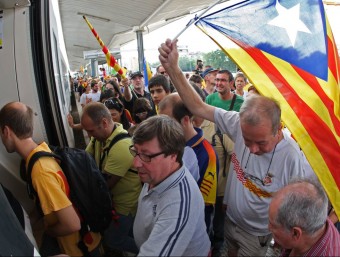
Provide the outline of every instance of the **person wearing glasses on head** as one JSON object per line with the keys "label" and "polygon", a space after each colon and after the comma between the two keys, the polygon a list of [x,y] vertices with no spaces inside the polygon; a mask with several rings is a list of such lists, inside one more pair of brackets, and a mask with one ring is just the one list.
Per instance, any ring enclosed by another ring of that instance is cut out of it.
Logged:
{"label": "person wearing glasses on head", "polygon": [[[230,165],[225,193],[223,202],[226,206],[226,224],[225,235],[228,251],[228,256],[265,256],[272,236],[268,228],[268,209],[273,196],[279,189],[288,184],[290,179],[294,177],[302,177],[306,175],[303,156],[296,142],[288,135],[282,132],[281,115],[281,109],[278,103],[273,99],[258,95],[253,95],[243,102],[239,112],[231,111],[216,107],[203,102],[194,90],[188,83],[178,64],[178,58],[177,41],[172,41],[168,39],[159,49],[161,63],[167,71],[185,105],[193,114],[214,122],[222,134],[227,134],[235,143]],[[226,91],[230,94],[231,76],[219,73],[216,77],[216,85],[217,91],[222,90],[222,82]]]}
{"label": "person wearing glasses on head", "polygon": [[204,221],[204,201],[196,182],[182,162],[182,157],[185,145],[185,140],[182,129],[178,122],[164,115],[157,115],[143,121],[135,130],[130,148],[130,153],[134,157],[133,163],[138,172],[140,179],[144,184],[138,202],[138,207],[133,229],[134,236],[139,252],[138,256],[208,256],[210,249],[210,241],[207,234]]}
{"label": "person wearing glasses on head", "polygon": [[122,124],[124,129],[128,131],[133,124],[134,123],[130,122],[129,118],[124,107],[124,106],[121,101],[117,98],[111,97],[103,102],[104,104],[109,110],[111,114],[112,120],[115,122]]}
{"label": "person wearing glasses on head", "polygon": [[106,255],[111,256],[112,252],[119,256],[124,256],[124,251],[135,253],[138,251],[133,239],[130,235],[133,222],[137,207],[137,202],[141,187],[140,181],[136,171],[133,167],[133,158],[128,150],[131,143],[131,138],[127,137],[117,141],[113,146],[109,146],[116,136],[123,134],[127,134],[122,125],[113,121],[112,116],[107,106],[112,107],[119,104],[110,98],[104,104],[100,103],[90,103],[83,109],[83,113],[81,117],[81,125],[88,133],[91,138],[90,143],[86,146],[86,151],[93,156],[99,168],[106,176],[106,182],[112,194],[112,200],[118,216],[118,220],[113,220],[108,228],[104,233],[103,241],[105,246]]}
{"label": "person wearing glasses on head", "polygon": [[[123,103],[119,100],[120,99],[115,97],[115,93],[114,90],[108,89],[101,93],[100,100],[100,102],[104,104],[109,110],[111,114],[112,118],[114,122],[117,122],[122,124],[125,130],[129,130],[133,125],[132,118],[129,112],[125,109]],[[68,123],[71,128],[76,130],[80,130],[83,129],[83,128],[81,124],[82,123],[74,124],[74,120],[71,114],[68,114],[67,117]]]}

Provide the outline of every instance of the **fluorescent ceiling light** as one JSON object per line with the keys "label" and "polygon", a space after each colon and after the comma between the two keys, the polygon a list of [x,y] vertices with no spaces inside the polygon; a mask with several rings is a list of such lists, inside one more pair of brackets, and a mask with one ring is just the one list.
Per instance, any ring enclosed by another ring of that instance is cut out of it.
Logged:
{"label": "fluorescent ceiling light", "polygon": [[102,21],[109,22],[110,22],[110,19],[97,16],[96,16],[89,14],[78,12],[77,15],[86,16],[86,17]]}
{"label": "fluorescent ceiling light", "polygon": [[82,45],[74,44],[73,46],[87,49],[94,49],[91,47]]}

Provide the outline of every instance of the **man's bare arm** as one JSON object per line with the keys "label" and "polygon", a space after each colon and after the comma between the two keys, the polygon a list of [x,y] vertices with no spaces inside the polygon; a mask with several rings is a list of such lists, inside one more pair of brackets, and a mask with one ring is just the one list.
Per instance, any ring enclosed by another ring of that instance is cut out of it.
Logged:
{"label": "man's bare arm", "polygon": [[181,98],[188,109],[195,115],[214,122],[214,115],[215,107],[208,105],[202,101],[200,97],[189,83],[185,77],[178,64],[178,60],[177,39],[173,42],[169,39],[167,39],[166,42],[161,45],[158,50],[160,54],[159,57],[161,63],[169,75],[171,79]]}
{"label": "man's bare arm", "polygon": [[129,80],[130,79],[126,78],[122,80],[122,83],[124,87],[124,97],[127,102],[130,102],[132,98],[131,90],[130,89],[129,84]]}
{"label": "man's bare arm", "polygon": [[53,225],[46,228],[46,232],[50,235],[54,237],[60,236],[64,236],[69,235],[76,232],[80,230],[81,225],[80,224],[80,220],[73,206],[71,205],[67,207],[55,212],[57,219],[57,223]]}

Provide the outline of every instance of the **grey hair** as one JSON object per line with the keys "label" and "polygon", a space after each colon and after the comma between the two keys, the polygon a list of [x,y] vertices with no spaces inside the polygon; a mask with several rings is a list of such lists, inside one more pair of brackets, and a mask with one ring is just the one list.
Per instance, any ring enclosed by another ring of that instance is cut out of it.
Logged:
{"label": "grey hair", "polygon": [[[291,185],[301,184],[302,190],[292,190],[285,195],[277,212],[275,222],[283,226],[288,231],[295,227],[299,227],[306,233],[311,236],[325,224],[327,217],[328,198],[321,184],[316,180],[304,178],[295,178],[288,184]],[[307,185],[311,185],[312,187],[308,187]]]}
{"label": "grey hair", "polygon": [[279,103],[275,100],[264,96],[258,95],[253,95],[248,97],[247,97],[241,107],[239,112],[240,118],[241,123],[245,123],[254,126],[259,124],[265,119],[269,119],[272,124],[272,131],[274,136],[276,134],[281,125],[281,111]]}
{"label": "grey hair", "polygon": [[247,81],[248,81],[246,76],[243,74],[245,73],[239,72],[237,73],[236,74],[234,80],[236,81],[237,78],[240,77],[244,79],[245,83],[247,83]]}

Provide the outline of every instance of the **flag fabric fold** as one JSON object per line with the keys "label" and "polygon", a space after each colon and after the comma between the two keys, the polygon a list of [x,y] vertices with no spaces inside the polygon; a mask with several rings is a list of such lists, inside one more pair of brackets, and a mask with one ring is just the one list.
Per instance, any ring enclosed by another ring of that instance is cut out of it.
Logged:
{"label": "flag fabric fold", "polygon": [[339,83],[340,77],[339,56],[330,26],[326,16],[322,1],[292,0],[283,0],[279,1],[271,0],[260,1],[254,0],[249,0],[237,3],[201,18],[195,24],[219,46],[241,69],[262,95],[272,97],[280,103],[282,110],[282,120],[294,136],[326,191],[336,212],[340,217],[340,90]]}
{"label": "flag fabric fold", "polygon": [[146,87],[147,87],[150,79],[151,79],[152,75],[152,73],[149,65],[145,58],[143,60],[143,66],[144,82]]}

